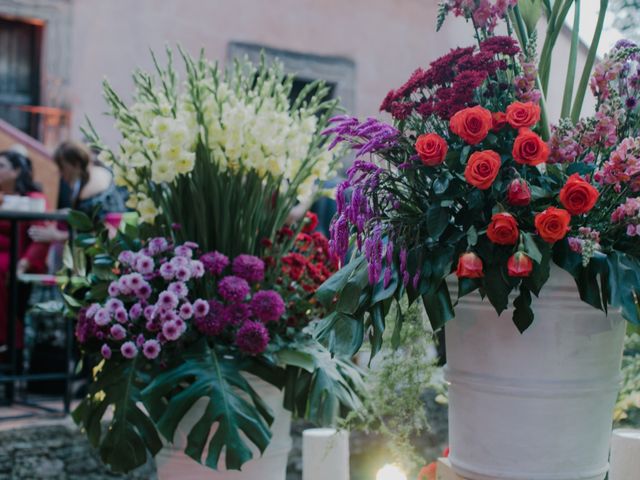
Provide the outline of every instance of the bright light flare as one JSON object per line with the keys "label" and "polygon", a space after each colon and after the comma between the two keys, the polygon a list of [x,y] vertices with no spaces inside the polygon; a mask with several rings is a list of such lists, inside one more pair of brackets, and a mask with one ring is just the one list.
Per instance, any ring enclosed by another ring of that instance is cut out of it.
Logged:
{"label": "bright light flare", "polygon": [[388,464],[383,467],[377,472],[376,476],[376,480],[407,480],[407,476],[398,466],[394,465],[390,465]]}

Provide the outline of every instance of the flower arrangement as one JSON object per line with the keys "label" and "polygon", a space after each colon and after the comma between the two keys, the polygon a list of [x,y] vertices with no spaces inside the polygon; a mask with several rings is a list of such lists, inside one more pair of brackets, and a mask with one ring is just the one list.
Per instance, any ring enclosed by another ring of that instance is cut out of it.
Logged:
{"label": "flower arrangement", "polygon": [[169,236],[172,225],[181,227],[175,235],[183,241],[195,241],[208,250],[224,251],[231,255],[260,252],[260,238],[272,238],[296,203],[308,204],[321,189],[322,182],[330,177],[338,157],[324,148],[328,139],[320,135],[324,123],[336,106],[336,101],[325,99],[330,88],[321,82],[309,83],[295,99],[290,99],[294,77],[284,74],[281,65],[266,66],[264,59],[256,66],[246,61],[237,61],[232,69],[226,71],[202,57],[196,60],[181,51],[187,71],[186,82],[179,83],[173,63],[171,51],[167,51],[168,65],[162,68],[154,57],[156,76],[140,70],[133,75],[135,90],[132,105],[127,105],[105,80],[104,94],[117,128],[123,138],[118,150],[108,149],[90,124],[84,133],[101,153],[99,158],[114,169],[116,184],[128,187],[130,194],[128,206],[137,210],[143,222],[157,226],[160,233]]}
{"label": "flower arrangement", "polygon": [[[263,453],[271,439],[272,412],[248,378],[247,373],[284,391],[284,408],[319,424],[334,424],[341,413],[360,407],[361,373],[346,357],[333,355],[317,339],[313,321],[324,314],[323,306],[312,298],[319,285],[336,271],[338,260],[329,252],[328,239],[315,230],[317,219],[309,213],[301,222],[285,223],[294,204],[314,198],[337,158],[323,149],[332,140],[319,134],[336,102],[323,100],[327,90],[321,82],[312,84],[290,100],[292,77],[283,75],[280,65],[238,63],[227,74],[201,57],[197,62],[184,53],[187,78],[181,89],[169,55],[168,68],[157,67],[157,77],[141,72],[135,74],[136,95],[130,107],[105,83],[105,94],[123,138],[118,151],[107,148],[90,125],[86,132],[116,173],[117,182],[130,188],[130,207],[138,210],[140,224],[125,224],[114,235],[96,228],[89,216],[72,211],[70,221],[78,233],[66,263],[75,273],[63,287],[68,316],[76,319],[76,335],[88,363],[95,365],[89,391],[72,415],[113,471],[128,471],[142,464],[172,440],[181,420],[204,397],[207,407],[189,431],[185,454],[211,468],[240,469],[258,450]],[[111,420],[104,417],[108,410],[115,412]]]}
{"label": "flower arrangement", "polygon": [[[393,125],[372,118],[362,122],[349,116],[335,117],[325,133],[335,135],[332,146],[341,142],[355,149],[358,157],[336,192],[338,207],[331,229],[331,246],[343,263],[342,269],[321,287],[317,296],[332,312],[324,322],[328,332],[339,326],[340,338],[336,351],[355,351],[361,346],[363,329],[368,329],[374,355],[380,348],[385,316],[394,302],[407,295],[411,302],[422,298],[433,328],[439,328],[454,315],[454,305],[447,281],[454,273],[458,279],[458,299],[476,290],[492,304],[498,315],[509,307],[510,293],[516,292],[512,319],[521,333],[533,323],[532,294],[538,296],[548,279],[552,262],[570,273],[575,279],[582,300],[598,309],[618,308],[629,322],[640,323],[640,245],[638,241],[638,197],[640,177],[638,143],[638,63],[640,48],[628,41],[620,42],[594,69],[590,84],[598,104],[594,116],[578,119],[597,46],[596,38],[576,94],[572,95],[576,68],[574,44],[559,124],[549,127],[545,103],[551,50],[571,2],[529,2],[474,0],[450,0],[441,3],[441,22],[449,11],[474,23],[477,47],[458,48],[433,62],[428,69],[417,69],[402,87],[390,91],[379,108],[393,116]],[[535,61],[536,23],[542,9],[548,10],[549,26],[538,68]],[[497,21],[505,21],[509,36],[496,36],[492,31]],[[347,263],[347,254],[353,251],[356,255]]]}

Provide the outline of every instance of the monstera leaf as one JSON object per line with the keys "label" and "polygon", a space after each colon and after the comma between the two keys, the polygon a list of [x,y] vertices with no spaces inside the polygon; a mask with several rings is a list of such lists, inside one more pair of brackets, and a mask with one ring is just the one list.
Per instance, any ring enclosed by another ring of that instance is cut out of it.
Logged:
{"label": "monstera leaf", "polygon": [[[109,465],[114,472],[126,472],[146,463],[149,455],[154,456],[162,447],[162,442],[154,424],[144,411],[139,407],[141,388],[146,382],[146,375],[139,370],[138,359],[119,363],[102,361],[94,371],[94,381],[91,385],[89,392],[72,414],[73,419],[86,433],[91,444],[98,449],[103,462]],[[113,414],[105,433],[102,428],[102,420],[110,406],[113,410]]]}
{"label": "monstera leaf", "polygon": [[[207,451],[204,464],[213,469],[217,468],[224,449],[225,468],[239,470],[243,464],[252,458],[249,441],[263,453],[271,439],[270,425],[273,419],[268,407],[241,375],[238,360],[227,356],[201,343],[199,352],[186,356],[184,362],[158,375],[143,392],[144,401],[162,434],[168,439],[173,439],[179,423],[199,399],[203,398],[207,400],[203,413],[188,434],[185,453],[201,464],[205,447]],[[208,443],[209,436],[212,430],[216,431]]]}
{"label": "monstera leaf", "polygon": [[335,425],[341,412],[360,409],[362,405],[359,394],[364,391],[364,381],[361,371],[347,358],[332,356],[329,350],[312,337],[279,351],[277,355],[279,362],[287,366],[287,382],[285,390],[285,406],[299,416],[321,425]]}

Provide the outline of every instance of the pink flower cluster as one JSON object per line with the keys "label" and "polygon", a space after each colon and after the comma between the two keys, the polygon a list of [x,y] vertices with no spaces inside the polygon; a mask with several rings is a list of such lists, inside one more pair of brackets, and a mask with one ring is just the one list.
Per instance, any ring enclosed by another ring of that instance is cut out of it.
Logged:
{"label": "pink flower cluster", "polygon": [[629,187],[631,191],[636,192],[640,191],[640,137],[634,138],[629,137],[624,139],[612,153],[609,158],[594,175],[595,180],[604,185],[614,185],[615,190],[619,193],[622,189],[623,185]]}
{"label": "pink flower cluster", "polygon": [[441,5],[445,8],[453,12],[455,16],[462,16],[469,19],[472,19],[476,27],[481,28],[487,28],[491,33],[495,28],[499,19],[504,18],[507,14],[508,8],[516,5],[518,0],[445,0]]}
{"label": "pink flower cluster", "polygon": [[516,96],[521,102],[531,102],[538,103],[542,97],[540,90],[537,89],[536,78],[537,80],[537,66],[535,60],[528,61],[522,53],[520,56],[520,65],[523,71],[523,73],[515,78]]}
{"label": "pink flower cluster", "polygon": [[569,246],[571,250],[577,253],[582,253],[587,243],[590,243],[596,250],[600,248],[600,232],[597,231],[588,227],[580,227],[578,230],[578,236],[568,237]]}
{"label": "pink flower cluster", "polygon": [[[108,285],[108,296],[104,302],[92,304],[80,312],[76,329],[76,337],[82,345],[97,340],[100,344],[100,354],[107,360],[117,352],[125,359],[131,359],[141,354],[150,361],[158,358],[162,351],[184,338],[189,331],[220,337],[221,341],[233,343],[244,353],[255,355],[264,352],[270,339],[266,324],[279,321],[285,311],[285,303],[277,292],[259,289],[258,284],[264,280],[265,264],[261,259],[250,255],[239,255],[232,263],[232,275],[221,276],[230,263],[226,256],[214,251],[194,260],[194,254],[198,246],[191,242],[173,247],[165,238],[153,238],[139,251],[123,251],[118,255],[120,276]],[[200,298],[193,293],[211,291],[211,285],[206,285],[207,280],[214,285],[218,298],[210,299]],[[257,288],[253,294],[250,284]]]}
{"label": "pink flower cluster", "polygon": [[612,223],[617,223],[626,222],[626,232],[629,237],[640,236],[640,197],[635,198],[627,198],[625,202],[616,208],[616,209],[612,214],[611,219]]}

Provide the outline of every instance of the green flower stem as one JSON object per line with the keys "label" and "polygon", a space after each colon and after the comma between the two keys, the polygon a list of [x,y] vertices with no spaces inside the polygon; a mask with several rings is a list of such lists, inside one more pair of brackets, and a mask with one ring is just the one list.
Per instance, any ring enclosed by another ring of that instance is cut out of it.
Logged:
{"label": "green flower stem", "polygon": [[574,124],[578,122],[581,112],[589,80],[596,56],[598,45],[599,45],[605,17],[608,6],[608,0],[600,0],[600,9],[596,26],[589,51],[585,63],[574,101],[573,108],[571,112],[571,119]]}
{"label": "green flower stem", "polygon": [[[575,0],[565,0],[555,16],[553,12],[551,18],[549,19],[546,37],[540,57],[539,70],[543,92],[546,96],[548,90],[548,86],[550,74],[552,52],[558,37],[560,33],[569,10]],[[557,0],[554,4],[554,8],[560,4],[562,0]]]}
{"label": "green flower stem", "polygon": [[565,83],[563,99],[561,111],[561,118],[569,117],[571,113],[571,105],[575,80],[577,57],[579,42],[580,14],[580,0],[575,0],[575,8],[570,53]]}

